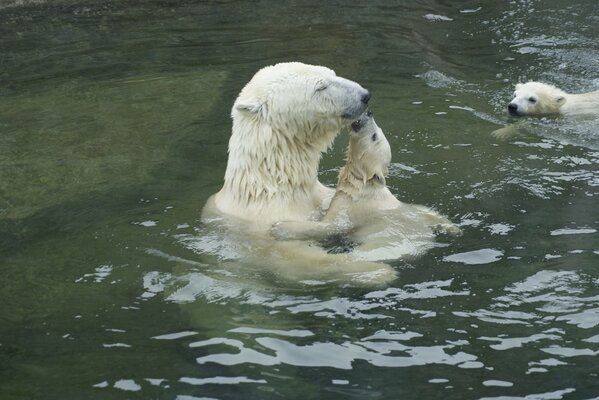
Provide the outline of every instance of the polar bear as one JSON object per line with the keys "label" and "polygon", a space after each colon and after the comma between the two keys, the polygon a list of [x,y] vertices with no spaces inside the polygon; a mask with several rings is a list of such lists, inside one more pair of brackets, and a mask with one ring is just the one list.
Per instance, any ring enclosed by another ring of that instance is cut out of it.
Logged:
{"label": "polar bear", "polygon": [[508,110],[511,115],[521,116],[526,115],[547,115],[551,114],[566,115],[599,114],[599,91],[580,94],[569,94],[554,86],[544,83],[531,81],[523,84],[517,84],[515,88],[514,97],[508,105]]}
{"label": "polar bear", "polygon": [[288,62],[265,67],[258,71],[241,91],[233,106],[231,113],[233,124],[229,145],[229,152],[223,187],[207,201],[203,211],[203,221],[226,217],[248,222],[259,230],[265,226],[265,233],[272,223],[279,220],[306,220],[318,217],[321,209],[325,209],[335,191],[319,183],[317,176],[321,153],[328,149],[341,128],[348,125],[365,111],[370,97],[369,92],[357,83],[338,76],[329,68],[294,62]]}
{"label": "polar bear", "polygon": [[282,221],[274,224],[270,232],[277,238],[285,240],[303,240],[312,239],[331,244],[330,238],[343,238],[341,247],[332,247],[332,251],[350,251],[355,259],[373,261],[395,259],[408,255],[416,255],[431,247],[435,233],[440,232],[455,234],[460,234],[461,230],[448,219],[426,206],[407,204],[399,201],[387,187],[385,179],[391,159],[391,151],[390,146],[383,132],[377,125],[370,110],[351,125],[349,145],[347,152],[347,163],[340,171],[335,195],[327,212],[321,221]]}

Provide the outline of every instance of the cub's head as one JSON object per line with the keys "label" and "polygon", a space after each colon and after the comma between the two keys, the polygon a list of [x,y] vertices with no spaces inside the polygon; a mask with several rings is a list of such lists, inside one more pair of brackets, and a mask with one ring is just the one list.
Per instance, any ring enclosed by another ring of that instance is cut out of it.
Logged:
{"label": "cub's head", "polygon": [[349,145],[348,152],[348,164],[352,164],[352,169],[354,174],[359,174],[358,178],[365,182],[371,180],[385,184],[385,179],[391,159],[391,148],[383,132],[377,125],[373,117],[372,113],[368,111],[351,124]]}
{"label": "cub's head", "polygon": [[333,137],[338,133],[339,129],[358,117],[366,110],[370,95],[368,91],[355,82],[338,76],[331,69],[321,66],[309,65],[297,62],[288,62],[266,67],[258,71],[240,93],[232,109],[233,122],[252,123],[269,126],[273,130],[295,140],[300,136],[307,136],[311,139],[333,131]]}
{"label": "cub's head", "polygon": [[554,86],[538,82],[529,82],[522,84],[517,84],[515,88],[514,97],[508,105],[509,114],[517,116],[532,115],[557,114],[566,101],[566,93]]}

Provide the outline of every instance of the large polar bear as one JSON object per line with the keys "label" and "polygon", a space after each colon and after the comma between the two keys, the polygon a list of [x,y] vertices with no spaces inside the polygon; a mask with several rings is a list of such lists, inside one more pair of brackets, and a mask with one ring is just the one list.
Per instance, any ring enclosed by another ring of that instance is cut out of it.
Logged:
{"label": "large polar bear", "polygon": [[515,88],[514,97],[508,105],[508,110],[510,114],[519,116],[528,115],[540,115],[559,114],[564,115],[599,114],[599,91],[580,94],[569,94],[554,86],[544,83],[531,81],[523,84],[517,84]]}
{"label": "large polar bear", "polygon": [[351,251],[353,259],[376,261],[394,259],[409,255],[417,255],[432,246],[435,233],[439,232],[459,234],[461,230],[449,220],[432,209],[422,205],[407,204],[399,201],[388,189],[385,179],[391,159],[391,148],[383,132],[377,125],[370,111],[351,124],[346,164],[340,171],[335,195],[327,212],[321,221],[282,221],[274,224],[271,233],[280,240],[305,240],[312,239],[331,244],[330,237],[344,238],[340,251]]}
{"label": "large polar bear", "polygon": [[209,199],[203,211],[203,220],[224,217],[231,217],[249,222],[259,230],[267,230],[273,222],[280,220],[305,220],[317,218],[322,209],[326,209],[334,191],[322,185],[318,180],[317,175],[321,154],[329,148],[341,128],[360,116],[366,110],[370,93],[356,82],[337,76],[333,70],[320,66],[309,65],[297,62],[287,62],[266,67],[258,71],[242,90],[233,106],[231,114],[233,122],[232,134],[229,143],[229,156],[222,189]]}

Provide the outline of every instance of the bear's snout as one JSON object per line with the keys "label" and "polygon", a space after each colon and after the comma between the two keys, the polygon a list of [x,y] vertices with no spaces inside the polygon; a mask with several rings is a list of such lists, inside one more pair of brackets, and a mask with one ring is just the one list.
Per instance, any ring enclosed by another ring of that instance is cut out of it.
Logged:
{"label": "bear's snout", "polygon": [[351,123],[351,129],[355,132],[357,132],[362,128],[363,124],[364,121],[361,118]]}
{"label": "bear's snout", "polygon": [[518,113],[518,105],[515,103],[509,103],[508,105],[508,109],[509,113],[513,115],[517,115]]}

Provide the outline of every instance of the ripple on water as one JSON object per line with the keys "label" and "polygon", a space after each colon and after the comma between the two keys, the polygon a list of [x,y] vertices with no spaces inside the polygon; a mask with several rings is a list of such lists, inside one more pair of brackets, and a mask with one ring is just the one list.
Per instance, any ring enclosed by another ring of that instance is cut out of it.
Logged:
{"label": "ripple on water", "polygon": [[[214,363],[227,366],[244,364],[273,365],[284,364],[303,367],[327,367],[346,370],[351,370],[354,362],[358,360],[363,360],[375,366],[394,367],[401,367],[418,366],[432,364],[458,365],[476,362],[477,358],[470,354],[455,350],[458,345],[452,344],[425,346],[413,346],[403,343],[416,336],[410,334],[391,332],[380,332],[376,335],[354,341],[343,341],[339,343],[325,342],[316,342],[299,345],[280,338],[260,336],[253,338],[252,342],[247,344],[239,340],[234,340],[226,338],[215,338],[190,344],[190,348],[205,348],[214,346],[219,350],[223,345],[231,347],[232,352],[214,353],[196,358],[197,364]],[[255,347],[266,350],[262,352],[250,347]]]}
{"label": "ripple on water", "polygon": [[248,383],[256,383],[265,384],[268,382],[263,379],[252,379],[245,376],[233,377],[225,377],[219,376],[217,377],[203,378],[183,377],[179,379],[179,382],[185,383],[196,386],[201,385],[213,384],[226,385],[234,385]]}
{"label": "ripple on water", "polygon": [[432,14],[431,15],[430,13],[423,16],[426,19],[430,21],[437,22],[446,22],[453,21],[453,19],[444,15]]}
{"label": "ripple on water", "polygon": [[591,335],[585,340],[574,342],[565,342],[567,337],[571,337],[573,328],[583,330],[575,335],[584,335],[584,330],[596,329],[599,325],[599,296],[587,292],[596,293],[595,287],[596,281],[586,274],[575,271],[542,270],[505,288],[503,294],[494,298],[490,306],[472,312],[454,311],[454,315],[464,318],[473,318],[486,324],[486,333],[494,325],[526,326],[530,335],[521,336],[505,334],[505,328],[499,328],[500,334],[496,336],[482,335],[478,339],[489,344],[490,348],[497,351],[504,351],[519,348],[535,349],[540,359],[548,354],[557,357],[529,363],[529,373],[547,372],[549,368],[565,365],[568,359],[582,357],[593,357],[599,355],[599,349],[596,345],[599,341],[598,335]]}
{"label": "ripple on water", "polygon": [[562,229],[557,229],[550,232],[551,237],[552,236],[571,235],[586,234],[590,234],[595,233],[598,231],[596,229],[592,228],[564,228]]}
{"label": "ripple on water", "polygon": [[566,388],[566,389],[549,392],[537,393],[530,394],[525,396],[517,397],[507,397],[503,396],[497,397],[483,397],[479,399],[481,400],[535,400],[559,400],[563,399],[565,395],[577,391],[573,388]]}
{"label": "ripple on water", "polygon": [[[428,338],[423,333],[402,329],[393,329],[398,312],[422,318],[430,318],[438,315],[433,311],[406,306],[407,300],[425,303],[430,300],[456,296],[467,296],[469,291],[455,288],[453,279],[407,284],[400,288],[394,287],[369,292],[357,298],[338,296],[331,298],[323,298],[312,296],[295,296],[278,292],[272,288],[265,291],[239,283],[226,283],[196,273],[185,276],[186,285],[173,291],[167,283],[164,289],[170,301],[191,304],[196,300],[201,304],[206,302],[235,301],[244,304],[259,304],[282,316],[301,314],[329,319],[337,322],[344,319],[364,321],[375,320],[386,321],[388,328],[366,333],[355,339],[350,339],[347,335],[324,342],[321,335],[307,329],[270,329],[252,326],[241,326],[227,330],[227,337],[217,337],[191,342],[188,347],[201,350],[202,355],[196,358],[198,364],[215,363],[226,366],[247,364],[271,366],[284,364],[305,367],[327,367],[350,371],[356,361],[364,361],[374,366],[389,367],[406,367],[433,364],[452,365],[461,368],[480,368],[484,366],[476,356],[460,349],[468,342],[461,340],[427,344]],[[168,332],[153,338],[162,340],[183,340],[196,335],[196,331]],[[207,382],[189,378],[188,384],[202,384]],[[174,285],[180,284],[178,278],[173,280]]]}
{"label": "ripple on water", "polygon": [[457,86],[465,86],[465,82],[461,81],[439,71],[435,70],[430,70],[416,76],[423,80],[429,87],[436,88],[447,88]]}
{"label": "ripple on water", "polygon": [[458,253],[444,257],[443,260],[447,262],[451,262],[460,263],[468,265],[476,265],[487,264],[492,263],[498,261],[503,257],[504,253],[500,250],[485,248],[487,249],[483,249],[460,253]]}

